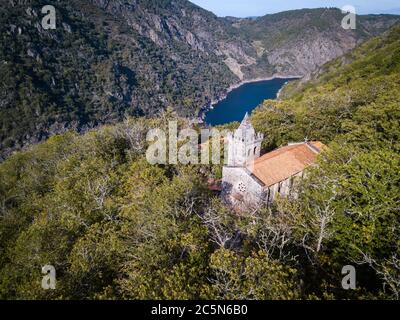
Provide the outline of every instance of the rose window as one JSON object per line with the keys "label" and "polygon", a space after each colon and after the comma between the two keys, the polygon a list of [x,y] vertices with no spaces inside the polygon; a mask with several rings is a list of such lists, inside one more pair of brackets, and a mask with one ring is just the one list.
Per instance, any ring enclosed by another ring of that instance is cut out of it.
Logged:
{"label": "rose window", "polygon": [[245,184],[242,182],[240,182],[237,187],[238,191],[243,193],[246,192],[247,189]]}

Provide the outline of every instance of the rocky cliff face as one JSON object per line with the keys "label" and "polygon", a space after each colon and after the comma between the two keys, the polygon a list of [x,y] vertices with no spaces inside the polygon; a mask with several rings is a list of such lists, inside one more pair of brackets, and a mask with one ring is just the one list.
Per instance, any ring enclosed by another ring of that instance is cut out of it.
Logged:
{"label": "rocky cliff face", "polygon": [[210,56],[216,56],[219,60],[224,62],[234,74],[240,78],[244,78],[240,67],[242,65],[256,64],[254,49],[250,43],[240,36],[238,30],[235,30],[226,20],[218,18],[211,13],[194,5],[190,2],[181,0],[169,1],[143,1],[139,0],[127,2],[121,1],[92,0],[92,3],[112,14],[123,18],[131,28],[143,36],[151,40],[159,47],[165,49],[176,44],[187,46],[192,50],[200,52]]}
{"label": "rocky cliff face", "polygon": [[344,30],[341,26],[341,22],[344,16],[338,9],[309,9],[286,12],[252,19],[220,18],[184,0],[166,1],[121,1],[91,0],[94,4],[115,15],[122,16],[134,30],[143,36],[149,38],[159,47],[166,48],[173,42],[189,46],[191,50],[200,51],[209,55],[214,55],[223,61],[232,73],[240,80],[248,80],[253,78],[268,77],[276,74],[284,76],[295,75],[307,77],[315,70],[327,62],[346,53],[362,42],[388,29],[399,21],[399,17],[391,15],[364,16],[358,17],[356,30]]}
{"label": "rocky cliff face", "polygon": [[165,48],[174,42],[189,46],[193,50],[216,56],[223,61],[233,74],[241,80],[263,77],[267,77],[277,74],[285,76],[292,75],[308,76],[317,68],[329,61],[348,52],[361,42],[386,30],[399,21],[399,17],[386,15],[358,17],[357,30],[344,30],[341,26],[341,22],[344,16],[338,9],[330,9],[298,10],[276,14],[254,19],[218,18],[214,15],[186,1],[180,0],[162,2],[158,1],[132,1],[128,3],[120,1],[93,0],[93,3],[114,14],[123,16],[131,27],[143,36],[152,40],[157,46]]}
{"label": "rocky cliff face", "polygon": [[[323,8],[321,9],[308,9],[284,12],[255,19],[243,19],[235,22],[231,25],[238,30],[243,38],[249,42],[257,52],[256,63],[247,68],[246,77],[263,76],[265,72],[283,75],[296,75],[307,77],[316,69],[331,60],[348,52],[362,42],[390,28],[399,21],[399,17],[382,15],[357,17],[357,30],[344,30],[340,24],[344,16],[339,9]],[[264,65],[270,66],[269,71]]]}
{"label": "rocky cliff face", "polygon": [[306,76],[324,63],[345,53],[357,44],[387,29],[399,20],[397,16],[366,16],[360,18],[360,27],[355,31],[346,31],[340,28],[341,14],[339,10],[323,9],[294,11],[252,19],[221,18],[185,0],[59,0],[54,4],[57,11],[57,30],[43,30],[41,8],[49,3],[44,0],[8,0],[0,9],[0,89],[0,157],[27,145],[41,141],[54,134],[71,129],[82,131],[92,126],[119,121],[128,115],[158,115],[171,106],[180,116],[195,117],[201,108],[225,93],[227,88],[244,80],[269,77],[275,75],[295,75]]}

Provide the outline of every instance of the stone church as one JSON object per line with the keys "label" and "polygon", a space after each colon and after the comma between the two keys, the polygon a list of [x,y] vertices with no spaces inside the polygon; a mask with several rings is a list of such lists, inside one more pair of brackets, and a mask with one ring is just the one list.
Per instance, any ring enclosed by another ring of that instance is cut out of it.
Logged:
{"label": "stone church", "polygon": [[321,142],[311,142],[293,143],[261,156],[261,144],[264,138],[262,134],[257,134],[250,122],[247,113],[238,129],[227,137],[228,151],[228,156],[227,165],[223,167],[222,192],[222,196],[225,201],[232,205],[256,205],[262,203],[271,204],[275,199],[278,194],[284,197],[292,196],[296,197],[293,188],[295,181],[304,175],[304,170],[315,162],[319,153],[324,146]]}

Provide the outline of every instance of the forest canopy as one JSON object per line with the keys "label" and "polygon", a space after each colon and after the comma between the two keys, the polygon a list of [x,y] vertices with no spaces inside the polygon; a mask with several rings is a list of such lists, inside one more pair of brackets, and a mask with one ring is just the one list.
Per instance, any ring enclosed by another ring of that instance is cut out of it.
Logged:
{"label": "forest canopy", "polygon": [[[264,149],[268,151],[291,141],[310,139],[322,140],[328,147],[300,186],[298,200],[278,199],[272,208],[263,207],[239,213],[226,205],[206,187],[208,178],[220,178],[220,166],[151,165],[145,160],[146,132],[153,127],[164,128],[177,116],[167,112],[160,118],[130,118],[116,125],[103,127],[80,136],[71,132],[52,137],[44,143],[15,154],[0,165],[0,297],[4,299],[400,299],[400,181],[399,130],[400,108],[400,28],[394,28],[391,32],[368,42],[346,56],[324,66],[324,72],[309,82],[290,85],[285,92],[285,100],[267,101],[254,112],[251,120],[256,129],[265,135]],[[41,287],[42,265],[52,264],[57,269],[57,289],[45,291]],[[343,290],[341,269],[346,265],[354,265],[357,271],[357,290]],[[180,127],[188,126],[187,122],[181,118]]]}

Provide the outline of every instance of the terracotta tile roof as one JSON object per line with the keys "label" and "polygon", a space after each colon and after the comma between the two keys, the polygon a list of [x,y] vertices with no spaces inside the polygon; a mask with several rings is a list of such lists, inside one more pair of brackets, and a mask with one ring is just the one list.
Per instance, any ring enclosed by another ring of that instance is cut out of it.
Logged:
{"label": "terracotta tile roof", "polygon": [[296,144],[292,144],[278,149],[264,155],[254,161],[254,167],[252,171],[255,176],[264,183],[266,187],[268,187],[285,180],[302,171],[307,167],[315,162],[317,157],[324,145],[321,142],[318,141],[312,142]]}

